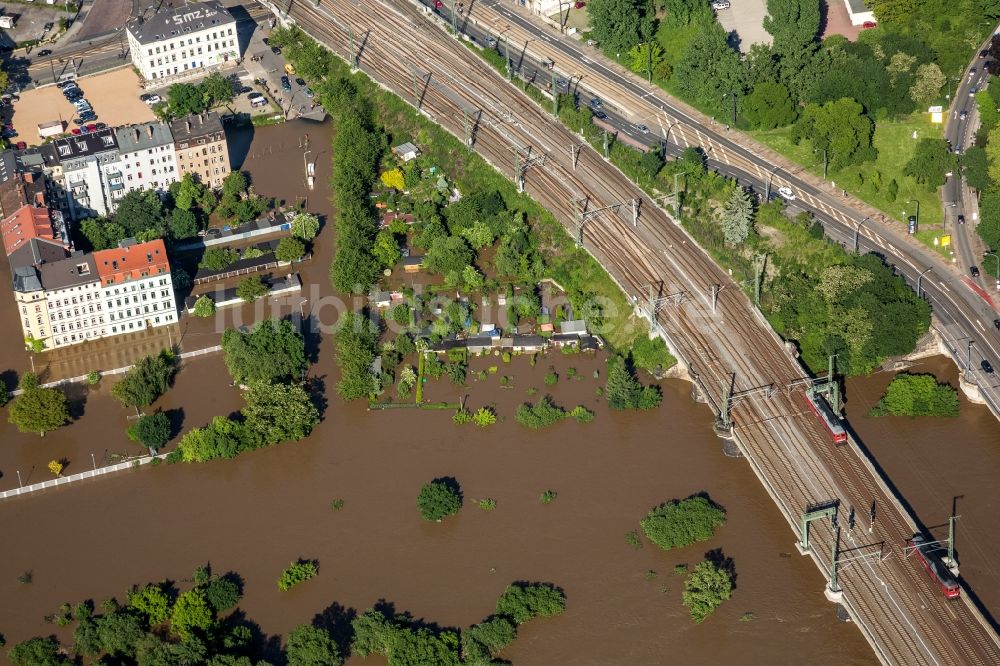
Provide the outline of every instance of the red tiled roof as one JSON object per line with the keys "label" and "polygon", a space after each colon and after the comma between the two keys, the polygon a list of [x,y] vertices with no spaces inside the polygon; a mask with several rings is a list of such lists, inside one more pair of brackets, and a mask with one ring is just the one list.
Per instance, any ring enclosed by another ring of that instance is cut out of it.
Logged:
{"label": "red tiled roof", "polygon": [[48,240],[56,241],[52,224],[48,209],[43,207],[36,207],[26,204],[19,208],[11,215],[0,221],[0,227],[7,256],[29,242],[31,238],[42,238]]}
{"label": "red tiled roof", "polygon": [[170,268],[164,242],[159,239],[148,242],[125,247],[93,252],[94,258],[102,284],[115,284],[159,274],[169,274]]}

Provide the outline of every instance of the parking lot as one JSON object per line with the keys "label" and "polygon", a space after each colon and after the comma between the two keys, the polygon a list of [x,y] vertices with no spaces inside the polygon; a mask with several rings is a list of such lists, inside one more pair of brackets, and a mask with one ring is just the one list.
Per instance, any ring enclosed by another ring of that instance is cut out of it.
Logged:
{"label": "parking lot", "polygon": [[721,25],[729,32],[735,31],[738,37],[740,52],[747,53],[753,43],[772,44],[772,36],[763,29],[763,20],[767,13],[766,0],[729,0],[730,8],[716,10],[717,17]]}
{"label": "parking lot", "polygon": [[[140,90],[137,77],[130,67],[124,67],[116,70],[82,78],[77,81],[85,97],[89,101],[98,117],[97,121],[112,126],[144,122],[155,119],[151,109],[139,99]],[[37,125],[61,119],[68,129],[75,126],[71,121],[77,114],[75,107],[64,97],[60,89],[53,85],[23,92],[19,100],[14,102],[12,123],[19,136],[14,141],[23,141],[30,145],[37,145],[41,143],[37,133]]]}
{"label": "parking lot", "polygon": [[[3,36],[0,40],[5,47],[13,47],[16,43],[32,40],[38,40],[54,37],[58,31],[59,19],[64,18],[72,18],[73,14],[59,9],[65,5],[48,5],[43,3],[32,5],[17,3],[0,3],[0,14],[16,17],[14,28],[0,30]],[[46,31],[45,26],[49,23],[53,24],[51,30]],[[46,48],[42,45],[36,48]]]}

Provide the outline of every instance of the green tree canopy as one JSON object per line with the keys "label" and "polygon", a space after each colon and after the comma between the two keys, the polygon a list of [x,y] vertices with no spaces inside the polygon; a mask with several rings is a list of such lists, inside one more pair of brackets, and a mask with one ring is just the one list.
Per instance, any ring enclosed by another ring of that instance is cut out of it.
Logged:
{"label": "green tree canopy", "polygon": [[177,207],[172,211],[169,223],[170,236],[177,240],[181,240],[197,236],[200,229],[197,217],[194,212]]}
{"label": "green tree canopy", "polygon": [[608,368],[607,379],[604,393],[609,405],[613,409],[649,409],[658,406],[662,400],[662,395],[656,386],[643,387],[635,377],[624,358],[617,356],[608,360]]}
{"label": "green tree canopy", "polygon": [[376,355],[377,333],[372,322],[357,313],[346,313],[342,317],[334,334],[334,340],[336,347],[336,360],[341,372],[341,377],[336,386],[337,393],[345,400],[367,398],[375,394],[378,389],[378,382],[372,371],[372,364]]}
{"label": "green tree canopy", "polygon": [[237,296],[242,300],[246,302],[252,302],[257,299],[267,295],[269,292],[269,287],[263,282],[259,276],[253,275],[244,278],[237,284],[236,291]]}
{"label": "green tree canopy", "polygon": [[497,601],[496,610],[497,615],[509,617],[518,624],[522,624],[536,617],[550,617],[561,614],[565,609],[566,600],[564,592],[551,584],[541,583],[515,583],[508,586]]}
{"label": "green tree canopy", "polygon": [[695,496],[684,500],[668,502],[652,509],[641,522],[641,526],[647,538],[662,549],[680,548],[699,541],[704,541],[712,537],[717,527],[725,524],[725,512],[703,496]]}
{"label": "green tree canopy", "polygon": [[304,241],[310,241],[315,238],[318,233],[320,224],[317,216],[307,213],[299,213],[293,219],[291,225],[291,232],[293,236]]}
{"label": "green tree canopy", "polygon": [[300,384],[275,384],[263,382],[253,382],[245,394],[246,405],[242,410],[247,428],[260,439],[265,446],[288,440],[298,441],[308,436],[319,420],[319,414],[308,393]]}
{"label": "green tree canopy", "polygon": [[724,567],[707,560],[696,565],[686,581],[682,597],[684,605],[688,607],[692,618],[695,623],[699,623],[713,613],[716,608],[731,597],[733,586],[733,576]]}
{"label": "green tree canopy", "polygon": [[982,147],[974,146],[967,149],[961,157],[961,163],[965,179],[968,186],[978,191],[982,192],[988,189],[992,183],[989,172],[989,165],[986,152]]}
{"label": "green tree canopy", "polygon": [[342,660],[335,642],[326,630],[308,625],[300,625],[289,632],[286,647],[286,655],[289,666],[340,666]]}
{"label": "green tree canopy", "polygon": [[204,631],[210,628],[214,621],[213,614],[205,596],[204,590],[200,588],[195,588],[180,594],[174,604],[171,614],[171,632],[183,639],[191,636],[195,630]]}
{"label": "green tree canopy", "polygon": [[454,483],[443,479],[438,479],[423,486],[418,494],[417,505],[423,519],[430,521],[439,521],[445,517],[456,514],[462,506],[462,497],[460,491],[456,488]]}
{"label": "green tree canopy", "polygon": [[890,383],[881,399],[870,413],[875,416],[891,415],[896,416],[936,416],[953,417],[959,414],[959,401],[956,389],[945,383],[939,383],[933,375],[921,374],[900,373]]}
{"label": "green tree canopy", "polygon": [[176,372],[176,364],[172,355],[165,350],[158,355],[144,357],[137,362],[112,389],[112,393],[123,406],[137,408],[149,406],[157,399],[167,391]]}
{"label": "green tree canopy", "polygon": [[590,0],[587,7],[590,20],[591,34],[608,53],[624,54],[641,41],[651,38],[653,34],[653,8],[650,0]]}
{"label": "green tree canopy", "polygon": [[8,419],[23,433],[37,433],[42,436],[47,432],[57,429],[70,421],[70,417],[65,393],[56,388],[42,388],[38,383],[37,377],[31,373],[25,373],[20,382],[22,393],[15,398],[9,409]]}
{"label": "green tree canopy", "polygon": [[905,166],[904,173],[914,177],[918,183],[924,184],[928,191],[933,191],[945,184],[946,180],[946,173],[954,172],[957,167],[957,158],[951,151],[945,139],[923,138],[917,142],[913,155]]}
{"label": "green tree canopy", "polygon": [[280,240],[275,250],[275,258],[280,261],[292,262],[301,259],[305,253],[306,248],[303,242],[297,238],[293,237],[285,237]]}
{"label": "green tree canopy", "polygon": [[214,301],[212,298],[206,295],[201,295],[195,302],[193,310],[193,314],[199,317],[206,318],[214,315],[216,308]]}
{"label": "green tree canopy", "polygon": [[59,645],[54,637],[38,637],[26,640],[14,646],[8,653],[8,657],[15,666],[64,666],[72,663],[68,658],[59,652]]}
{"label": "green tree canopy", "polygon": [[140,416],[127,430],[127,435],[131,441],[137,442],[155,451],[163,447],[170,438],[171,434],[171,425],[168,417],[163,413],[158,411],[153,414]]}
{"label": "green tree canopy", "polygon": [[231,329],[223,333],[222,344],[227,368],[235,381],[241,384],[249,384],[260,381],[267,382],[279,382],[302,377],[307,365],[303,336],[289,320],[272,320],[261,321],[248,332]]}
{"label": "green tree canopy", "polygon": [[129,237],[139,237],[145,232],[150,231],[159,236],[163,234],[164,227],[162,202],[155,190],[135,190],[127,193],[119,202],[113,220],[125,230]]}
{"label": "green tree canopy", "polygon": [[729,199],[726,203],[722,213],[722,226],[726,244],[732,246],[739,246],[746,242],[753,230],[754,206],[753,200],[749,192],[741,186],[736,185],[733,189]]}
{"label": "green tree canopy", "polygon": [[873,127],[872,121],[863,113],[862,105],[851,99],[844,98],[821,105],[815,104],[807,104],[797,123],[793,126],[792,137],[793,142],[798,143],[804,139],[809,140],[814,151],[820,154],[826,149],[830,167],[838,169],[876,159],[876,151],[872,145]]}
{"label": "green tree canopy", "polygon": [[763,81],[755,85],[752,91],[742,102],[742,113],[752,127],[759,129],[772,129],[788,125],[795,121],[797,114],[793,101],[786,86],[780,83],[772,81]]}

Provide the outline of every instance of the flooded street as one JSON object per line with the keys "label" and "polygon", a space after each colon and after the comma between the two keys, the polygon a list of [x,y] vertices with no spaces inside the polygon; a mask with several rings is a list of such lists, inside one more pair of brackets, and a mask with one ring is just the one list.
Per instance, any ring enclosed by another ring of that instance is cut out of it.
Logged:
{"label": "flooded street", "polygon": [[[959,519],[956,530],[956,551],[961,575],[996,621],[1000,610],[1000,565],[997,560],[1000,544],[997,519],[1000,503],[997,481],[1000,477],[1000,426],[985,406],[971,404],[960,391],[960,415],[956,418],[867,417],[866,413],[879,399],[892,378],[892,373],[880,373],[867,378],[856,378],[847,382],[847,413],[851,424],[913,510],[938,539],[948,539],[947,523],[954,501]],[[958,370],[947,358],[939,356],[926,359],[908,370],[913,373],[929,373],[954,386],[958,387]]]}
{"label": "flooded street", "polygon": [[[585,664],[746,663],[873,664],[875,659],[856,627],[835,620],[835,607],[822,598],[824,581],[811,561],[794,553],[793,534],[744,461],[726,458],[711,430],[711,411],[691,401],[688,383],[664,381],[664,406],[652,412],[610,413],[594,390],[603,383],[605,356],[548,354],[531,367],[526,357],[473,359],[466,388],[441,380],[428,382],[427,399],[456,401],[467,395],[469,408],[494,404],[502,422],[488,429],[453,425],[450,411],[367,410],[364,404],[344,404],[331,391],[337,376],[329,337],[310,339],[315,361],[309,374],[325,383],[329,399],[322,422],[309,439],[198,466],[177,465],[143,469],[0,502],[4,551],[0,561],[0,628],[10,645],[32,635],[69,634],[42,621],[63,602],[123,595],[131,584],[188,577],[195,566],[210,560],[216,572],[237,571],[247,580],[242,609],[268,635],[283,633],[336,603],[360,613],[381,599],[430,622],[463,628],[488,616],[504,587],[516,580],[549,581],[566,590],[568,612],[555,619],[530,622],[503,656],[518,665]],[[94,390],[73,395],[79,421],[42,439],[0,422],[0,488],[14,487],[16,468],[41,481],[47,459],[68,457],[71,473],[91,464],[90,453],[136,449],[124,436],[127,412],[110,396],[111,377]],[[329,179],[329,127],[292,123],[257,130],[245,164],[259,193],[291,199],[308,195],[310,210],[328,216],[330,203],[321,188],[309,193],[302,172],[301,135],[309,132],[320,185]],[[728,510],[728,521],[711,541],[666,553],[649,545],[634,550],[624,539],[653,505],[703,491]],[[169,412],[184,431],[242,406],[219,354],[185,362],[173,388],[155,405]],[[673,573],[676,564],[695,564],[716,547],[734,560],[737,575],[735,595],[701,626],[692,624],[680,598],[684,578]],[[421,485],[439,476],[453,476],[463,488],[465,508],[442,524],[421,522],[414,501]],[[582,403],[598,413],[593,423],[564,422],[536,432],[514,422],[515,406],[547,394],[566,409]],[[311,293],[329,294],[330,231],[327,227],[302,275],[305,313],[332,324],[333,308],[316,313]],[[274,585],[281,569],[300,556],[320,561],[318,578],[281,594]],[[214,321],[183,318],[180,327],[183,350],[211,347],[221,333]],[[0,367],[23,370],[28,360],[6,345]],[[498,502],[493,513],[480,511],[473,500],[489,496]],[[252,306],[226,312],[228,323],[237,315],[251,321]],[[541,505],[538,494],[550,488],[559,494],[553,504]],[[551,365],[561,377],[554,387],[542,382]],[[967,498],[958,508],[967,517],[980,508]],[[480,382],[475,373],[492,365],[499,371]],[[34,583],[21,585],[16,578],[30,569]],[[346,503],[340,512],[328,507],[338,497]],[[4,299],[1,317],[9,324],[10,308]],[[512,376],[511,388],[500,388],[502,375]],[[997,471],[981,464],[984,477]]]}

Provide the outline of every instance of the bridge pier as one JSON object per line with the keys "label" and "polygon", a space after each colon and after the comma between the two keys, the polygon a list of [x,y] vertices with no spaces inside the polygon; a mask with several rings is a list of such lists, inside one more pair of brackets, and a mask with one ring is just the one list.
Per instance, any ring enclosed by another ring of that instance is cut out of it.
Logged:
{"label": "bridge pier", "polygon": [[986,400],[982,396],[980,388],[977,384],[966,380],[964,372],[959,372],[959,379],[960,389],[969,401],[976,404],[986,404]]}
{"label": "bridge pier", "polygon": [[692,381],[691,388],[691,398],[694,402],[699,403],[707,403],[707,398],[701,390],[697,382]]}
{"label": "bridge pier", "polygon": [[824,589],[824,595],[828,601],[840,605],[843,599],[843,590],[832,591],[828,585]]}

